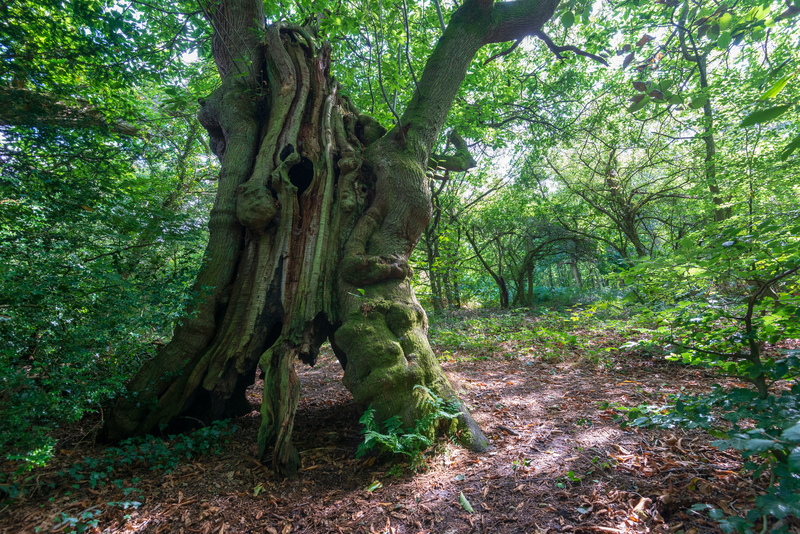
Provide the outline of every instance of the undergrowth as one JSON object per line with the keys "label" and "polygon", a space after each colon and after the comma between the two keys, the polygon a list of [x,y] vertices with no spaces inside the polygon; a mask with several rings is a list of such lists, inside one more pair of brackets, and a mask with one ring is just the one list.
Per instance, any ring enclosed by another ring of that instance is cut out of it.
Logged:
{"label": "undergrowth", "polygon": [[[65,469],[57,471],[56,478],[70,481],[73,489],[78,490],[84,487],[94,489],[111,484],[128,493],[132,490],[125,486],[134,485],[140,480],[135,477],[128,482],[122,474],[131,467],[148,467],[154,471],[172,472],[181,462],[206,454],[220,454],[223,446],[236,431],[236,426],[226,420],[214,422],[210,425],[185,434],[169,436],[165,439],[149,435],[122,440],[118,446],[104,449],[102,455],[95,457],[85,457]],[[0,474],[0,505],[8,504],[15,499],[32,493],[41,489],[47,490],[62,485],[55,480],[42,484],[39,473],[30,471],[26,463],[14,471]]]}
{"label": "undergrowth", "polygon": [[446,401],[423,386],[418,385],[413,389],[421,390],[424,395],[421,405],[424,416],[416,421],[414,428],[403,428],[402,422],[399,416],[391,417],[381,425],[375,420],[375,410],[370,406],[358,421],[365,427],[362,431],[364,439],[356,451],[356,457],[359,458],[370,452],[406,456],[412,470],[416,471],[425,465],[423,452],[432,445],[436,430],[445,426],[452,431],[455,421],[460,412],[457,404]]}

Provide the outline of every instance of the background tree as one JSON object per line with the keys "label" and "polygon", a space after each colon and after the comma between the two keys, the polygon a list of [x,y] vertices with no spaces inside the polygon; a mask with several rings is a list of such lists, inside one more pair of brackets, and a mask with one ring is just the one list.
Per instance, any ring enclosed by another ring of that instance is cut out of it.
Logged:
{"label": "background tree", "polygon": [[0,446],[16,458],[34,462],[45,460],[54,441],[44,433],[63,423],[76,420],[122,390],[131,373],[168,338],[194,275],[205,238],[206,192],[214,192],[213,170],[193,116],[179,110],[194,90],[204,91],[202,65],[195,66],[191,83],[165,91],[160,84],[161,76],[179,76],[179,70],[166,71],[186,44],[178,34],[191,14],[154,15],[151,33],[139,40],[136,24],[122,12],[106,10],[102,2],[6,4],[0,5],[0,93],[4,94],[0,120],[0,332],[0,379],[7,385],[2,394]]}

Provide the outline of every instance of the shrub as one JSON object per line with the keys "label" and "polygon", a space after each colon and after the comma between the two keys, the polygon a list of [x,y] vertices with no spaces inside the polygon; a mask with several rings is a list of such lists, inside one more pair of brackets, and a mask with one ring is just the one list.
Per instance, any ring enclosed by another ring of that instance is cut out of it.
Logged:
{"label": "shrub", "polygon": [[[740,452],[756,478],[767,472],[770,477],[765,492],[756,498],[755,507],[744,517],[726,517],[720,510],[703,506],[726,532],[747,532],[757,524],[765,531],[771,520],[773,532],[783,531],[786,516],[800,516],[800,383],[800,351],[765,351],[767,347],[800,336],[798,309],[800,261],[800,226],[796,212],[783,221],[768,218],[758,222],[731,219],[721,226],[684,238],[673,255],[640,265],[626,273],[626,281],[632,288],[632,301],[641,304],[640,313],[661,324],[658,332],[672,359],[693,365],[714,368],[749,383],[752,387],[727,389],[717,386],[711,394],[703,396],[680,395],[673,398],[668,413],[662,413],[664,407],[641,406],[628,412],[629,419],[636,425],[684,426],[704,428],[720,439],[713,444],[721,449],[732,448]],[[654,310],[646,307],[647,302],[670,302],[670,306]],[[677,299],[672,295],[676,286],[684,289]],[[789,381],[789,389],[776,386],[779,381]]]}

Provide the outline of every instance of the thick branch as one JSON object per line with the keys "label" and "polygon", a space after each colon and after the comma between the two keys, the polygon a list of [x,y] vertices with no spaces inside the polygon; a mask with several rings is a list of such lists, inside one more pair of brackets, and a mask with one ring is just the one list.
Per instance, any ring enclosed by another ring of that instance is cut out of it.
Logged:
{"label": "thick branch", "polygon": [[518,39],[508,48],[495,54],[486,60],[484,61],[483,65],[486,65],[494,60],[505,56],[511,53],[522,43],[522,39]]}
{"label": "thick branch", "polygon": [[[520,0],[495,4],[485,0],[468,0],[453,14],[447,27],[430,56],[420,79],[418,88],[401,118],[401,125],[397,126],[394,135],[400,138],[412,140],[415,146],[409,146],[425,163],[445,121],[456,95],[477,51],[485,44],[517,40],[535,33],[551,18],[559,0]],[[407,130],[407,135],[400,134]]]}
{"label": "thick branch", "polygon": [[454,172],[465,172],[476,166],[477,163],[470,153],[466,144],[462,137],[453,129],[448,135],[448,140],[452,143],[456,150],[455,155],[442,155],[432,154],[429,163],[429,168],[435,169],[440,168]]}
{"label": "thick branch", "polygon": [[503,2],[495,4],[492,14],[492,18],[495,22],[485,36],[484,44],[503,42],[521,39],[525,37],[535,35],[552,16],[558,4],[558,0],[519,0],[512,2]]}
{"label": "thick branch", "polygon": [[101,129],[125,136],[138,136],[140,132],[138,128],[126,122],[108,120],[102,111],[92,106],[88,102],[79,100],[69,102],[53,94],[9,87],[0,87],[0,101],[4,102],[0,109],[0,125],[17,126],[36,126],[47,125],[73,129]]}
{"label": "thick branch", "polygon": [[206,0],[197,0],[203,9],[206,19],[210,22],[214,30],[212,45],[213,56],[222,79],[230,74],[244,77],[250,85],[255,87],[262,60],[259,38],[265,29],[263,3],[251,0],[229,0],[213,3]]}

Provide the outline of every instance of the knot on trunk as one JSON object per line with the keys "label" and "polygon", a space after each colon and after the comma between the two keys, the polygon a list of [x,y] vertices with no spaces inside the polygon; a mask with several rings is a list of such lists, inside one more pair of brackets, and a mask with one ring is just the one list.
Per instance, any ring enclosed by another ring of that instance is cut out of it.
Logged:
{"label": "knot on trunk", "polygon": [[380,256],[369,256],[362,254],[357,254],[343,260],[339,267],[343,281],[354,286],[361,287],[375,284],[388,279],[396,279],[403,280],[411,274],[411,269],[406,258],[400,255]]}
{"label": "knot on trunk", "polygon": [[237,217],[240,223],[254,233],[261,234],[275,221],[281,205],[272,195],[269,189],[257,181],[250,181],[237,187]]}
{"label": "knot on trunk", "polygon": [[361,159],[354,152],[350,151],[344,154],[337,162],[340,172],[340,204],[344,213],[352,213],[356,208],[365,206],[365,200],[369,191],[367,185],[360,181],[361,175]]}

